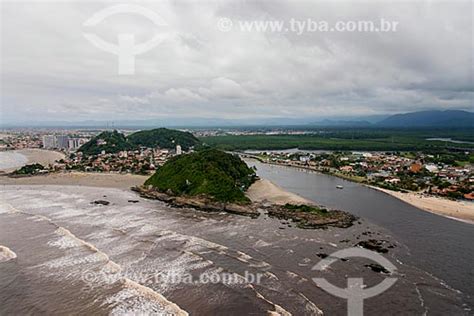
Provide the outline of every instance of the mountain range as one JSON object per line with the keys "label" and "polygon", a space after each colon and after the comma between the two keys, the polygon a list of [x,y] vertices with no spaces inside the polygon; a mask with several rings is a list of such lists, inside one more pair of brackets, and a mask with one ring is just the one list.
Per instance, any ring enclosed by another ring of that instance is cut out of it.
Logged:
{"label": "mountain range", "polygon": [[474,127],[474,113],[460,110],[447,110],[445,111],[424,111],[393,115],[377,123],[377,126],[386,127]]}
{"label": "mountain range", "polygon": [[97,128],[101,129],[108,128],[121,128],[138,129],[159,127],[177,127],[181,128],[192,127],[196,128],[217,127],[246,127],[273,126],[348,127],[413,128],[425,128],[429,127],[440,128],[470,128],[474,127],[474,112],[459,110],[432,110],[390,115],[352,116],[344,116],[331,118],[325,117],[317,118],[313,117],[301,118],[290,118],[286,117],[264,118],[232,119],[210,118],[174,117],[140,120],[141,119],[97,121],[91,120],[85,121],[71,122],[65,121],[9,123],[2,122],[1,127],[32,127]]}

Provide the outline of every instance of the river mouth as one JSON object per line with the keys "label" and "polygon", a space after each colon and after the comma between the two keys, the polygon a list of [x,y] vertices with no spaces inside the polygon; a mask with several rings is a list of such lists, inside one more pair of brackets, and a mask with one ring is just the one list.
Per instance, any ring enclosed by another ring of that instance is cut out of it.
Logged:
{"label": "river mouth", "polygon": [[[141,199],[132,192],[114,189],[66,186],[3,186],[1,195],[0,222],[0,243],[16,253],[15,259],[0,263],[0,310],[2,314],[44,313],[48,314],[81,313],[107,314],[160,313],[204,315],[215,314],[237,315],[248,314],[265,315],[269,312],[290,313],[294,315],[346,314],[346,301],[330,294],[315,285],[311,278],[322,277],[343,289],[347,284],[347,277],[361,277],[369,287],[379,283],[387,276],[369,269],[370,259],[352,258],[346,261],[340,260],[322,273],[310,270],[325,256],[368,239],[382,239],[395,246],[385,256],[395,265],[397,282],[387,291],[364,302],[364,312],[368,315],[393,314],[422,314],[427,310],[455,314],[469,314],[462,294],[447,287],[423,271],[401,262],[399,258],[407,251],[406,247],[381,228],[363,221],[347,229],[306,230],[297,228],[289,222],[269,218],[263,215],[256,219],[221,213],[208,213],[187,209],[174,209],[161,202]],[[234,275],[239,281],[226,282],[218,280],[204,282],[200,277],[205,274],[221,276],[227,273]],[[95,200],[108,200],[109,205],[90,204]],[[251,281],[250,275],[257,277]]]}
{"label": "river mouth", "polygon": [[[327,206],[348,211],[389,231],[391,235],[407,247],[407,253],[402,254],[402,261],[412,264],[428,271],[448,284],[466,294],[472,306],[474,303],[474,287],[472,282],[474,275],[467,267],[471,266],[474,259],[474,245],[471,240],[474,233],[474,225],[426,212],[381,192],[356,183],[328,175],[297,168],[265,164],[252,159],[246,161],[250,165],[256,167],[258,175],[275,183],[284,189]],[[338,190],[337,185],[343,186],[344,190]]]}

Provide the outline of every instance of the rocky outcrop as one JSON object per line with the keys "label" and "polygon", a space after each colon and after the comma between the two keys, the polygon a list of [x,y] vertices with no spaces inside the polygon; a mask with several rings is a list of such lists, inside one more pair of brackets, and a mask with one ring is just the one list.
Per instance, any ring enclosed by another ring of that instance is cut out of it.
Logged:
{"label": "rocky outcrop", "polygon": [[200,210],[214,212],[225,212],[233,214],[248,216],[255,218],[259,216],[261,212],[265,212],[268,216],[283,219],[290,220],[296,223],[299,228],[304,228],[308,229],[315,228],[326,228],[329,226],[344,228],[350,227],[357,218],[351,214],[340,210],[328,210],[324,209],[324,212],[318,213],[312,213],[291,209],[284,205],[267,204],[257,203],[241,204],[216,202],[204,196],[175,196],[170,194],[170,192],[166,193],[160,192],[152,188],[143,186],[138,186],[131,189],[136,192],[143,198],[154,199],[165,202],[174,207],[183,208],[194,208]]}
{"label": "rocky outcrop", "polygon": [[269,216],[281,219],[291,220],[296,223],[299,228],[326,228],[329,226],[342,228],[346,228],[352,226],[353,222],[357,220],[357,217],[349,213],[338,210],[330,210],[324,213],[309,213],[307,212],[290,210],[280,205],[273,205],[267,208],[267,212]]}
{"label": "rocky outcrop", "polygon": [[260,213],[258,211],[252,204],[245,205],[241,205],[234,203],[228,203],[216,202],[204,196],[175,196],[152,189],[149,189],[142,186],[138,187],[133,187],[132,190],[139,193],[140,196],[146,198],[159,200],[167,203],[174,207],[183,208],[193,208],[205,211],[216,212],[223,212],[253,217],[258,217]]}

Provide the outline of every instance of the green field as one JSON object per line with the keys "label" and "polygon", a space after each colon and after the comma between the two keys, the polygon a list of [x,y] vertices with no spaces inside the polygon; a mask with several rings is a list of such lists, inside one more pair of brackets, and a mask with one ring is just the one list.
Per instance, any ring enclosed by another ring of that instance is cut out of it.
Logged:
{"label": "green field", "polygon": [[464,143],[455,143],[443,141],[428,141],[427,138],[451,138],[453,139],[474,142],[474,129],[462,130],[418,130],[370,129],[366,129],[342,129],[338,130],[332,129],[318,130],[316,134],[296,135],[229,135],[223,136],[201,137],[200,139],[204,144],[226,150],[244,150],[248,149],[253,150],[298,148],[304,150],[361,150],[384,151],[428,151],[451,150],[474,150],[474,144]]}

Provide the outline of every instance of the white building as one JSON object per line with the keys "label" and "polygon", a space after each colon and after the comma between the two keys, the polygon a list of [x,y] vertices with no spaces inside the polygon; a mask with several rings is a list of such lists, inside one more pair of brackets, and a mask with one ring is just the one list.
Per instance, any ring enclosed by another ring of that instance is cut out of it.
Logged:
{"label": "white building", "polygon": [[69,146],[69,137],[65,135],[61,135],[57,136],[53,135],[44,135],[42,141],[43,139],[43,148],[50,149],[58,148],[63,149],[67,149]]}
{"label": "white building", "polygon": [[436,173],[440,171],[439,170],[438,167],[434,164],[428,164],[424,166],[426,170],[427,170],[432,173]]}
{"label": "white building", "polygon": [[308,156],[300,156],[299,159],[301,162],[306,162],[310,161],[310,157]]}
{"label": "white building", "polygon": [[44,135],[42,139],[43,143],[43,148],[49,149],[56,148],[56,139],[54,135]]}
{"label": "white building", "polygon": [[79,148],[84,142],[84,140],[80,138],[70,138],[68,141],[68,149],[70,150],[74,150]]}
{"label": "white building", "polygon": [[180,145],[177,145],[176,148],[176,155],[181,155],[182,153],[182,149]]}

